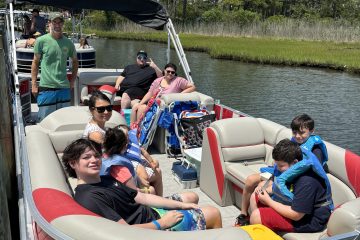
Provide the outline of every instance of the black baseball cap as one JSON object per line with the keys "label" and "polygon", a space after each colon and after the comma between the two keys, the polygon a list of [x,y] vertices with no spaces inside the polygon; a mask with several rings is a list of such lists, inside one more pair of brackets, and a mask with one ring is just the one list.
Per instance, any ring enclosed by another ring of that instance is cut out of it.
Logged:
{"label": "black baseball cap", "polygon": [[32,13],[35,12],[39,13],[40,12],[39,9],[34,9],[33,8]]}
{"label": "black baseball cap", "polygon": [[147,54],[144,50],[140,50],[137,54],[138,59],[140,57],[141,58],[145,58],[146,59],[147,58]]}

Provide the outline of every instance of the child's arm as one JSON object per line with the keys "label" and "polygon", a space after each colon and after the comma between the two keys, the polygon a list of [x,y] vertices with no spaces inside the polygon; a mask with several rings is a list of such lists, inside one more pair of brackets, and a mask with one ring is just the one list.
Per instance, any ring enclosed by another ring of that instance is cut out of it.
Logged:
{"label": "child's arm", "polygon": [[[254,192],[258,194],[260,194],[262,191],[263,186],[265,185],[266,181],[261,181],[255,189]],[[265,190],[266,190],[267,193],[271,195],[272,193],[272,188],[273,182],[271,179],[269,183],[268,184],[268,185]]]}
{"label": "child's arm", "polygon": [[280,203],[273,200],[266,191],[261,192],[263,193],[258,194],[258,197],[261,202],[266,205],[272,208],[277,212],[284,217],[288,218],[295,221],[299,221],[305,214],[305,213],[298,212],[293,210],[291,207]]}
{"label": "child's arm", "polygon": [[145,159],[145,161],[147,161],[151,167],[151,168],[155,169],[155,168],[159,167],[159,163],[151,157],[151,155],[143,148],[141,148],[141,152]]}

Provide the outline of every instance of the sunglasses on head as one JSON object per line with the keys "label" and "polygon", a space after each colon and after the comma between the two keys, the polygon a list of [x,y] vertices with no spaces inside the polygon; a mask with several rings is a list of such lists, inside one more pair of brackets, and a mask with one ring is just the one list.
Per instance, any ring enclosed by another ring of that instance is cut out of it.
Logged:
{"label": "sunglasses on head", "polygon": [[109,112],[111,112],[113,108],[113,106],[111,105],[106,106],[94,107],[94,109],[96,109],[98,113],[104,113],[105,111],[105,110]]}
{"label": "sunglasses on head", "polygon": [[176,72],[175,71],[167,70],[165,71],[169,74],[175,74]]}

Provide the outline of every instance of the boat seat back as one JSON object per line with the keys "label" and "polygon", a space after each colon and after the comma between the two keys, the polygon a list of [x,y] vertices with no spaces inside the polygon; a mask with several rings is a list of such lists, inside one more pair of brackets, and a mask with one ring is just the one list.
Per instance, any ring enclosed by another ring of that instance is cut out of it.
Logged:
{"label": "boat seat back", "polygon": [[[211,124],[211,128],[218,134],[220,151],[224,162],[238,162],[240,161],[265,160],[266,152],[265,144],[264,139],[264,133],[260,124],[255,118],[247,117],[249,118],[243,118],[235,119],[235,118],[218,121]],[[240,120],[241,124],[238,124]]]}
{"label": "boat seat back", "polygon": [[348,151],[335,145],[325,141],[328,153],[329,159],[327,163],[329,171],[328,175],[330,182],[332,190],[332,195],[335,207],[340,205],[346,202],[354,199],[359,196],[360,190],[360,181],[353,178],[351,178],[357,174],[355,171],[360,169],[360,158],[351,157],[356,154],[351,155]]}
{"label": "boat seat back", "polygon": [[[91,118],[91,114],[89,111],[88,107],[84,106],[72,106],[70,107],[62,108],[52,113],[45,118],[34,128],[38,128],[38,126],[51,132],[69,131],[80,130],[84,130],[86,125]],[[113,127],[120,124],[125,124],[126,122],[123,116],[119,113],[115,111],[112,111],[112,116],[106,124],[107,127]]]}
{"label": "boat seat back", "polygon": [[[103,85],[109,85],[114,86],[117,78],[119,77],[123,69],[79,69],[77,78],[78,82],[78,86],[75,89],[80,97],[80,100],[75,100],[83,102],[90,99],[92,91],[98,88]],[[114,100],[114,105],[120,105],[121,96],[116,96]]]}
{"label": "boat seat back", "polygon": [[175,93],[165,94],[161,96],[162,103],[166,105],[164,106],[169,106],[172,102],[177,101],[195,101],[199,102],[201,106],[205,106],[208,111],[212,111],[214,106],[214,99],[211,97],[202,93],[198,92],[192,92],[190,93]]}
{"label": "boat seat back", "polygon": [[40,189],[55,189],[63,192],[71,196],[72,192],[66,180],[65,173],[55,151],[51,140],[48,134],[42,131],[32,131],[26,135],[26,141],[28,153],[29,164],[31,176],[31,184],[33,191]]}
{"label": "boat seat back", "polygon": [[[276,143],[278,134],[285,129],[285,127],[265,119],[258,119],[251,117],[241,117],[239,118],[229,118],[213,122],[206,130],[204,136],[201,162],[200,183],[201,189],[209,195],[214,201],[223,206],[239,202],[232,189],[234,185],[238,191],[242,192],[247,177],[252,174],[258,173],[260,168],[274,163],[271,155],[273,147]],[[214,191],[216,184],[219,188]]]}

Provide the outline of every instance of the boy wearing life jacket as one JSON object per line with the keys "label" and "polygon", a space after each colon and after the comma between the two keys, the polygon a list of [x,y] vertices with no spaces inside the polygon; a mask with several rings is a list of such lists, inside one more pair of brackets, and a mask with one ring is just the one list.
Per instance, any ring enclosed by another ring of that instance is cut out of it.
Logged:
{"label": "boy wearing life jacket", "polygon": [[[291,140],[292,141],[299,144],[304,151],[308,150],[315,154],[315,155],[323,166],[327,172],[327,167],[326,163],[328,159],[328,156],[325,144],[319,136],[313,134],[314,132],[314,121],[308,114],[302,114],[297,116],[292,120],[291,124],[292,134],[293,136]],[[250,201],[250,197],[255,188],[260,184],[260,188],[265,182],[261,182],[261,175],[258,173],[251,175],[247,177],[243,193],[241,210],[241,214],[237,217],[235,225],[240,226],[248,225],[249,221],[248,210]],[[276,170],[278,169],[274,166],[268,166],[270,167],[261,168],[260,170],[262,173],[267,172],[271,173],[273,177],[277,177],[282,173]],[[268,184],[268,192],[270,192],[272,188],[272,180]]]}
{"label": "boy wearing life jacket", "polygon": [[[252,212],[250,218],[250,224],[262,224],[268,227],[274,231],[297,232],[317,232],[321,231],[325,228],[333,208],[330,185],[329,181],[324,170],[315,155],[311,151],[303,150],[297,144],[290,140],[284,139],[277,144],[273,150],[272,156],[275,161],[277,169],[283,173],[274,181],[273,191],[279,200],[289,201],[285,204],[280,202],[276,199],[273,199],[265,189],[261,187],[257,187],[252,195],[250,204]],[[286,182],[282,186],[280,179],[288,174]]]}

